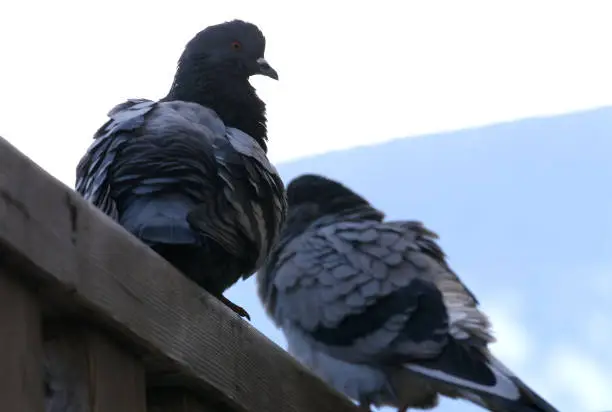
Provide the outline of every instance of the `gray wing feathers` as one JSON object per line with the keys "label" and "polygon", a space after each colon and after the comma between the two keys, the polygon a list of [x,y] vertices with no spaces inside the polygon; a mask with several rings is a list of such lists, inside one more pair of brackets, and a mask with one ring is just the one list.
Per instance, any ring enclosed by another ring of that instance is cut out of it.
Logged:
{"label": "gray wing feathers", "polygon": [[[129,190],[134,195],[161,193],[170,185],[181,184],[181,193],[189,197],[195,206],[188,215],[189,224],[204,236],[213,239],[229,252],[259,266],[278,237],[287,208],[283,183],[261,147],[250,137],[237,129],[227,128],[213,110],[194,103],[179,101],[160,102],[138,99],[119,104],[109,112],[110,119],[94,136],[95,140],[77,166],[76,190],[108,215],[117,220],[118,212],[114,197]],[[111,183],[111,169],[114,179]]]}
{"label": "gray wing feathers", "polygon": [[[253,241],[261,252],[256,261],[255,266],[259,268],[265,260],[269,251],[277,241],[286,216],[287,203],[284,185],[276,169],[269,161],[263,149],[247,134],[235,128],[227,128],[226,136],[228,144],[225,150],[217,150],[217,161],[219,165],[219,175],[231,189],[237,184],[244,185],[245,190],[229,190],[225,192],[227,200],[237,210],[243,234]],[[251,193],[249,197],[239,196],[243,193]],[[240,165],[240,172],[234,167]],[[250,277],[250,273],[243,276]]]}
{"label": "gray wing feathers", "polygon": [[127,140],[127,136],[121,136],[121,132],[133,131],[144,124],[146,114],[153,109],[155,102],[144,99],[132,99],[115,106],[107,115],[111,118],[95,133],[93,142],[77,166],[77,172],[75,190],[87,200],[91,202],[112,218],[117,220],[118,214],[115,202],[110,194],[109,169],[112,165],[117,153]]}
{"label": "gray wing feathers", "polygon": [[414,258],[411,251],[417,247],[399,229],[376,222],[345,222],[327,226],[309,231],[288,244],[280,255],[274,284],[282,301],[276,315],[277,319],[288,318],[308,330],[318,325],[333,327],[337,325],[348,315],[363,312],[378,299],[393,292],[396,288],[407,285],[411,280],[419,275],[418,268],[405,259]]}
{"label": "gray wing feathers", "polygon": [[[432,234],[418,222],[383,223],[372,221],[340,222],[319,227],[315,225],[302,235],[287,243],[278,256],[274,285],[277,303],[270,303],[271,313],[278,323],[288,320],[309,331],[321,326],[328,328],[336,327],[349,316],[366,312],[371,306],[400,289],[408,286],[416,279],[430,284],[441,291],[451,322],[450,329],[457,329],[456,338],[489,337],[488,320],[476,307],[471,295],[445,263],[443,255],[437,256],[429,250]],[[406,320],[417,307],[407,303],[397,319],[390,319],[386,328],[398,334],[401,320]]]}
{"label": "gray wing feathers", "polygon": [[266,252],[260,255],[255,267],[261,267],[267,257],[268,253],[276,243],[285,222],[287,207],[287,202],[284,184],[273,164],[269,161],[265,152],[252,138],[245,133],[235,128],[228,128],[227,138],[234,150],[244,156],[253,160],[253,163],[245,163],[248,179],[256,199],[260,199],[259,204],[252,202],[254,217],[254,225],[258,228],[255,232],[258,236],[259,243]]}
{"label": "gray wing feathers", "polygon": [[[402,261],[402,253],[409,245],[401,236],[400,231],[371,222],[346,222],[311,229],[302,235],[287,243],[278,257],[274,286],[283,297],[282,317],[288,317],[299,323],[305,322],[313,324],[311,314],[293,310],[292,306],[301,300],[292,295],[304,291],[311,299],[343,307],[340,311],[345,315],[363,310],[378,297],[389,293],[394,289],[393,284],[403,285],[408,283],[411,273],[403,274],[396,268]],[[322,317],[313,321],[332,328],[340,319],[334,321]]]}
{"label": "gray wing feathers", "polygon": [[458,276],[447,264],[445,254],[434,240],[438,238],[437,234],[425,228],[421,222],[415,221],[392,221],[387,224],[398,226],[415,234],[418,247],[424,254],[434,259],[443,270],[435,271],[433,280],[438,288],[442,293],[449,317],[449,332],[455,339],[464,340],[478,339],[478,344],[496,342],[491,330],[491,324],[488,316],[478,309],[479,302],[473,293],[463,284]]}
{"label": "gray wing feathers", "polygon": [[227,130],[227,135],[230,143],[235,150],[243,155],[251,158],[257,161],[258,164],[268,173],[272,175],[278,175],[277,169],[269,161],[263,149],[250,136],[238,129],[229,127]]}

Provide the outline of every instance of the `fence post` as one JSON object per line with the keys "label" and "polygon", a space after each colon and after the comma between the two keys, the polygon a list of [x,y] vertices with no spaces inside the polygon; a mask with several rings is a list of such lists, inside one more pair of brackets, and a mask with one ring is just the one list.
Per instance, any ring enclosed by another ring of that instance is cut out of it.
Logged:
{"label": "fence post", "polygon": [[13,280],[4,268],[0,267],[0,405],[0,409],[4,412],[42,412],[44,408],[44,389],[42,367],[42,342],[40,309],[35,298],[30,292]]}
{"label": "fence post", "polygon": [[146,412],[145,370],[138,361],[96,330],[90,325],[53,326],[49,332],[52,337],[45,342],[45,355],[52,394],[52,399],[47,406],[46,412]]}

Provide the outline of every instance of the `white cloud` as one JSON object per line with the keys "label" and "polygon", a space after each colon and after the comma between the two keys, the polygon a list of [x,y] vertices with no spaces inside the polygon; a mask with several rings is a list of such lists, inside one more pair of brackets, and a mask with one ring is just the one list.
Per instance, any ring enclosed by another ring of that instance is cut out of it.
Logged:
{"label": "white cloud", "polygon": [[556,406],[564,405],[564,410],[573,405],[581,411],[601,411],[612,408],[612,377],[611,366],[602,361],[588,349],[590,345],[608,350],[612,337],[612,324],[603,312],[592,312],[590,317],[585,317],[585,334],[574,346],[567,343],[561,343],[551,349],[539,346],[536,337],[542,331],[530,331],[521,324],[524,317],[521,294],[510,293],[497,299],[487,310],[491,318],[498,342],[491,346],[492,352],[536,392]]}
{"label": "white cloud", "polygon": [[529,359],[532,354],[535,343],[531,337],[529,332],[523,325],[525,298],[524,294],[512,289],[505,288],[503,292],[498,291],[481,297],[481,306],[483,311],[489,315],[497,342],[491,345],[491,350],[509,369],[518,374],[525,370]]}
{"label": "white cloud", "polygon": [[550,352],[546,364],[546,376],[557,392],[563,393],[577,403],[578,410],[600,411],[612,408],[612,374],[609,368],[598,362],[582,350],[569,345],[560,344]]}
{"label": "white cloud", "polygon": [[487,311],[491,318],[497,342],[491,346],[491,351],[510,369],[519,375],[519,371],[524,370],[527,362],[532,353],[533,342],[527,331],[522,325],[518,316],[511,310],[500,308],[494,308]]}

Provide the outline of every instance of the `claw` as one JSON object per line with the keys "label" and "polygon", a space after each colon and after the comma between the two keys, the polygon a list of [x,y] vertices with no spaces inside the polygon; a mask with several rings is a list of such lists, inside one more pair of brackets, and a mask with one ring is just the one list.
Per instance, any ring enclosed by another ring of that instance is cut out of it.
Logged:
{"label": "claw", "polygon": [[233,311],[240,316],[240,317],[245,318],[250,321],[250,316],[246,310],[240,306],[237,305],[232,302],[222,295],[220,297],[219,295],[219,300],[227,306]]}
{"label": "claw", "polygon": [[358,405],[359,409],[365,412],[372,412],[370,405],[371,404],[369,400],[364,398],[359,400]]}

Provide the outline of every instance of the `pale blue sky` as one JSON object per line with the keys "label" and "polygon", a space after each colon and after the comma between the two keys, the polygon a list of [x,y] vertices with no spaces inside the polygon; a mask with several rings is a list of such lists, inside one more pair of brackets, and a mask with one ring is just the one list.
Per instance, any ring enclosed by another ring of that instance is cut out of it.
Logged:
{"label": "pale blue sky", "polygon": [[[280,82],[255,77],[252,81],[268,104],[271,160],[278,163],[316,153],[385,141],[393,138],[612,104],[612,61],[610,53],[612,3],[608,1],[515,0],[509,1],[466,0],[459,2],[433,0],[423,1],[330,2],[317,0],[299,3],[277,2],[272,0],[207,2],[203,1],[106,0],[102,2],[26,0],[4,4],[0,16],[0,51],[3,63],[0,72],[0,134],[69,186],[73,186],[74,167],[110,108],[129,97],[159,98],[168,91],[178,57],[186,41],[203,27],[237,17],[259,24],[267,38],[267,59],[279,72]],[[511,365],[524,362],[530,350],[530,332],[512,318],[510,308],[522,306],[521,298],[511,298],[494,316],[502,342],[496,348]],[[254,324],[276,339],[280,336],[267,322],[255,320]],[[598,373],[596,360],[583,361],[593,382]],[[561,348],[561,359],[576,370],[576,360]],[[595,406],[606,402],[601,389],[594,388]],[[592,329],[599,331],[596,318],[591,318]]]}

